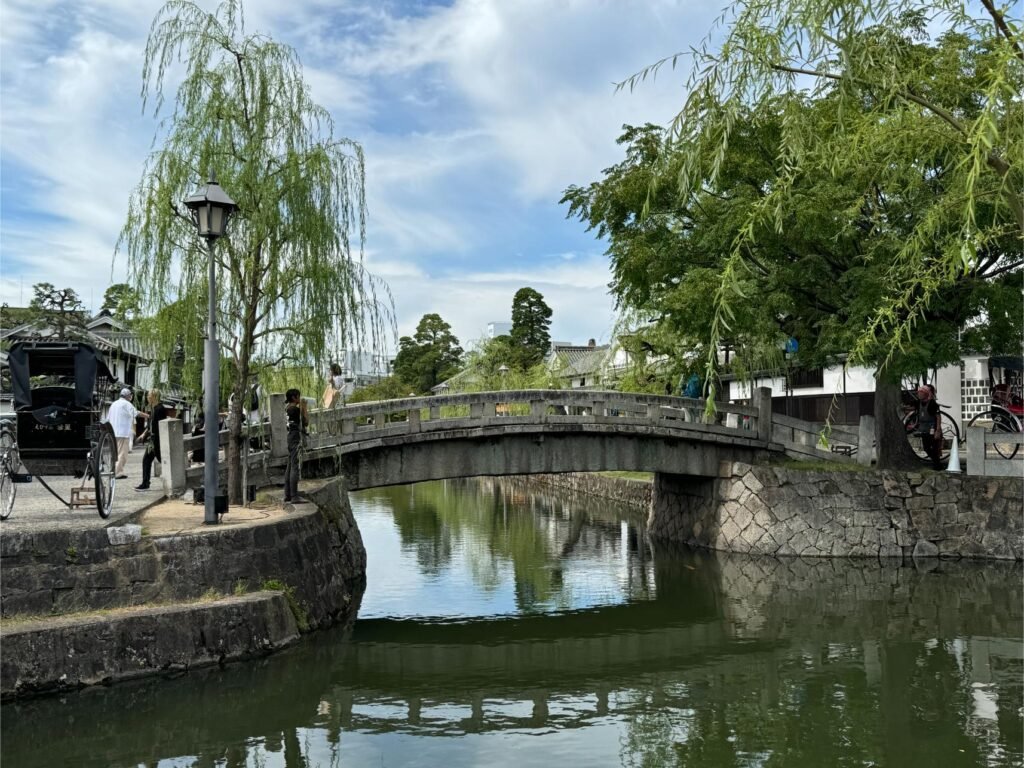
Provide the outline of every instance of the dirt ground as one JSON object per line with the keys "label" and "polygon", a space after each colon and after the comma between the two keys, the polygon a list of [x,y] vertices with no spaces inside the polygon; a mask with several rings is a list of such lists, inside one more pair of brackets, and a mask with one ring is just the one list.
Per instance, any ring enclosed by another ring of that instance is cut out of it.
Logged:
{"label": "dirt ground", "polygon": [[295,504],[285,504],[279,500],[257,500],[248,507],[232,506],[221,518],[220,525],[204,525],[204,506],[181,499],[168,499],[142,513],[136,520],[147,536],[165,536],[183,533],[210,533],[232,527],[259,525],[271,523],[291,514],[301,513],[313,509],[312,505],[307,502]]}

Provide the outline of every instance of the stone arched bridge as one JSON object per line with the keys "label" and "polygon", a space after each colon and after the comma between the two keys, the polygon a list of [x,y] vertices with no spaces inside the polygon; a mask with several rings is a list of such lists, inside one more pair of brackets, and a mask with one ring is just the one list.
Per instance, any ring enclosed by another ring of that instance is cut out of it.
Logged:
{"label": "stone arched bridge", "polygon": [[[351,490],[456,477],[623,470],[709,478],[717,475],[721,461],[757,462],[773,454],[851,461],[848,450],[858,446],[858,429],[833,428],[828,446],[821,443],[821,425],[771,413],[771,390],[757,389],[750,405],[720,403],[714,419],[705,419],[703,400],[608,391],[540,390],[489,392],[433,397],[415,397],[312,411],[310,433],[304,452],[305,473],[321,476],[344,474]],[[271,395],[269,420],[250,427],[250,437],[262,450],[249,449],[246,459],[249,485],[278,480],[287,458],[283,395]],[[189,466],[188,454],[202,447],[202,437],[184,437],[180,421],[168,420],[161,424],[165,461],[164,485],[172,495],[203,484],[203,466]],[[858,450],[859,457],[870,458],[871,431],[866,432],[867,448]],[[836,446],[846,446],[847,452],[835,452]]]}

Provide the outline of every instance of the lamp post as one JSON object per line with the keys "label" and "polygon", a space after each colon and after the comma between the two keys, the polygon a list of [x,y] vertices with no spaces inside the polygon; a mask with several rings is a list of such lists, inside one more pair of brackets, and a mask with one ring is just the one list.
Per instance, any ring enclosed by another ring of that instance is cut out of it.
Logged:
{"label": "lamp post", "polygon": [[238,206],[224,191],[216,181],[215,175],[212,170],[207,184],[199,188],[183,202],[190,211],[200,237],[206,239],[209,252],[208,281],[208,320],[204,362],[204,376],[205,392],[204,401],[205,421],[204,444],[204,524],[218,524],[216,502],[218,493],[219,411],[219,351],[216,332],[216,277],[214,255],[214,242],[225,233],[228,220]]}

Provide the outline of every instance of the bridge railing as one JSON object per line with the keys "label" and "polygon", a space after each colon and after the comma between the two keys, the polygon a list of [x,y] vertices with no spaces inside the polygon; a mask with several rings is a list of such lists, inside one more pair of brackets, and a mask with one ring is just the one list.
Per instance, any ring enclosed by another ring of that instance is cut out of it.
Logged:
{"label": "bridge railing", "polygon": [[488,392],[380,401],[311,412],[310,438],[307,442],[307,450],[391,436],[496,425],[601,423],[637,426],[683,427],[729,435],[742,434],[756,439],[761,413],[757,407],[723,403],[712,422],[704,421],[704,401],[685,398],[604,391],[542,390]]}
{"label": "bridge railing", "polygon": [[[304,445],[307,457],[361,443],[395,437],[499,426],[534,425],[604,425],[661,430],[726,441],[732,438],[748,444],[779,444],[790,453],[838,458],[820,443],[821,425],[772,413],[770,388],[756,388],[749,404],[719,403],[713,418],[705,418],[705,400],[670,396],[587,390],[516,390],[405,398],[310,410],[310,434]],[[283,394],[274,394],[269,397],[269,418],[247,428],[253,444],[244,446],[249,468],[280,466],[288,454]],[[179,422],[168,420],[169,434],[161,440],[171,469],[166,483],[173,491],[202,484],[203,466],[189,460],[190,452],[204,450],[203,436],[182,436]],[[865,429],[832,428],[832,445],[858,446]],[[857,460],[870,461],[870,442],[867,451],[861,451]],[[220,446],[227,445],[228,432],[220,431]]]}

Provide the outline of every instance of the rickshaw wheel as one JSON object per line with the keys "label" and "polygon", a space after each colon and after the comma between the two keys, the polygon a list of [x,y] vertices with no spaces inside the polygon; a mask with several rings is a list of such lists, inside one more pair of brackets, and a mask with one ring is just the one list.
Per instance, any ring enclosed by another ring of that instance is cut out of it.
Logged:
{"label": "rickshaw wheel", "polygon": [[6,429],[0,432],[0,520],[6,520],[12,512],[16,493],[16,485],[13,481],[13,475],[19,468],[19,463],[16,443],[12,434]]}
{"label": "rickshaw wheel", "polygon": [[95,484],[97,509],[101,518],[106,519],[111,515],[116,480],[115,475],[117,456],[117,450],[116,441],[112,430],[108,425],[104,425],[92,453],[91,471]]}

